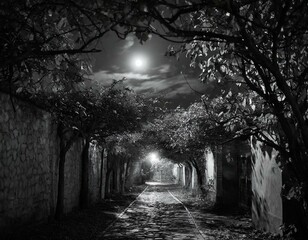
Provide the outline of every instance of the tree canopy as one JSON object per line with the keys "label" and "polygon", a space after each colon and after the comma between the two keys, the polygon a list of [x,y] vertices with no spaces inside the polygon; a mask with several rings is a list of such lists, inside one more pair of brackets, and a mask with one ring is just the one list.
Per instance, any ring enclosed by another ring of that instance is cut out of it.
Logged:
{"label": "tree canopy", "polygon": [[88,75],[91,68],[91,63],[88,53],[98,52],[97,45],[100,38],[104,36],[106,32],[110,31],[118,24],[113,20],[117,11],[123,11],[109,1],[98,1],[94,0],[86,1],[44,0],[13,0],[11,1],[1,1],[0,6],[1,33],[0,44],[2,47],[0,51],[0,80],[1,88],[10,88],[16,90],[16,86],[20,87],[25,86],[29,87],[29,84],[38,86],[40,83],[42,88],[47,88],[46,83],[59,85],[64,85],[69,88],[72,82],[79,82]]}

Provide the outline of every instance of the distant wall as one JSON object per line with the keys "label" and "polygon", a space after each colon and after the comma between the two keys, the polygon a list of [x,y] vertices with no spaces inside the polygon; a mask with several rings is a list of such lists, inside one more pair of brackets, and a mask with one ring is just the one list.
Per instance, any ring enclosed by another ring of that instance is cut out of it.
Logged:
{"label": "distant wall", "polygon": [[252,199],[252,219],[255,226],[260,229],[275,233],[280,233],[279,227],[282,223],[282,200],[280,194],[282,186],[282,176],[281,171],[276,161],[276,159],[278,152],[273,149],[263,146],[261,142],[255,141],[251,141],[251,147],[253,156],[252,177],[252,190],[253,194]]}
{"label": "distant wall", "polygon": [[[30,222],[43,220],[54,214],[56,204],[58,177],[59,140],[57,136],[57,126],[49,113],[22,101],[13,99],[14,103],[15,111],[8,95],[0,93],[0,228]],[[65,166],[65,212],[68,212],[79,205],[79,199],[81,176],[81,160],[82,142],[78,141],[71,148],[67,154]],[[97,199],[97,189],[99,173],[95,170],[100,164],[97,155],[92,162],[91,183],[91,192],[94,199]]]}

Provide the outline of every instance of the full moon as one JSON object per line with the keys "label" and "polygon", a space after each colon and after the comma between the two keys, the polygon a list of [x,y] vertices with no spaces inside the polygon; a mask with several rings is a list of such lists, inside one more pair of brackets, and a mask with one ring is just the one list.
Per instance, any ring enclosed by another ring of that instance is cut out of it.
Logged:
{"label": "full moon", "polygon": [[147,59],[145,56],[141,55],[136,55],[131,58],[131,66],[133,70],[138,71],[142,71],[146,69],[148,64]]}

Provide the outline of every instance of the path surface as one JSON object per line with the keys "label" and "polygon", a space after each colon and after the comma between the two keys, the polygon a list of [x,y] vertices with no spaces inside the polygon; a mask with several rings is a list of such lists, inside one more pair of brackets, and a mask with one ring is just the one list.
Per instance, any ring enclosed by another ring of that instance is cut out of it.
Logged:
{"label": "path surface", "polygon": [[115,222],[111,225],[100,235],[99,240],[112,239],[158,239],[171,239],[175,240],[180,239],[198,239],[202,240],[204,239],[200,233],[192,216],[182,203],[169,191],[173,187],[166,185],[162,186],[150,185],[139,196],[119,217]]}

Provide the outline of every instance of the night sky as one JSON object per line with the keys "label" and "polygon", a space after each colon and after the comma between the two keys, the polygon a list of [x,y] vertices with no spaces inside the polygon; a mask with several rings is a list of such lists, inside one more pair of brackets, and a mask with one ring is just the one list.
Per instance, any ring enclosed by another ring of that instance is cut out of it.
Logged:
{"label": "night sky", "polygon": [[198,78],[200,71],[199,67],[193,68],[189,66],[189,58],[182,54],[179,59],[172,57],[164,56],[169,46],[175,45],[156,36],[152,36],[148,41],[141,45],[138,39],[132,35],[127,37],[126,40],[122,40],[112,33],[108,33],[103,39],[99,47],[103,51],[95,55],[94,74],[94,79],[108,85],[114,79],[119,80],[125,77],[125,84],[138,93],[144,94],[149,97],[158,97],[167,103],[166,107],[173,108],[179,106],[186,107],[193,102],[200,99],[200,94],[195,93],[189,86],[189,84],[192,88],[202,92],[205,88]]}

